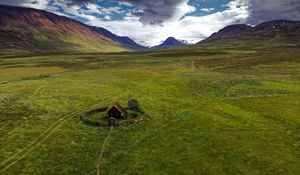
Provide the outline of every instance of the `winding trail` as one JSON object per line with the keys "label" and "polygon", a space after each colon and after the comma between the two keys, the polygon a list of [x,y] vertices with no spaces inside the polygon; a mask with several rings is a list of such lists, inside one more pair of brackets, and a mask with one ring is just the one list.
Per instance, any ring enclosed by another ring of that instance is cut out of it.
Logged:
{"label": "winding trail", "polygon": [[[17,163],[21,160],[23,159],[31,152],[51,136],[60,126],[62,124],[68,120],[68,119],[81,114],[88,110],[90,110],[96,107],[105,105],[110,103],[118,98],[119,98],[125,95],[130,91],[128,89],[127,91],[120,94],[114,97],[101,102],[101,103],[85,108],[83,108],[77,111],[73,112],[70,113],[63,116],[43,132],[35,139],[29,143],[23,148],[21,149],[16,153],[2,162],[0,164],[0,173],[4,171]],[[101,150],[97,163],[97,174],[99,173],[100,175],[101,162],[101,158],[102,158],[106,143],[110,135],[112,128],[110,128],[110,130],[102,146],[103,147]],[[153,76],[153,77],[149,79],[144,82],[145,83],[149,81],[153,81],[157,76]]]}
{"label": "winding trail", "polygon": [[82,109],[75,112],[73,112],[63,116],[53,124],[41,134],[34,140],[28,144],[24,148],[20,150],[15,154],[4,161],[0,163],[0,172],[2,172],[7,169],[9,168],[24,158],[33,150],[48,138],[53,134],[56,129],[68,119],[72,117],[77,116],[86,111],[87,110],[95,108],[95,107],[107,104],[120,97],[125,94],[121,94],[119,95],[114,97],[110,99],[106,100],[101,103],[85,108]]}
{"label": "winding trail", "polygon": [[96,164],[96,169],[97,175],[100,175],[101,171],[100,172],[101,168],[101,162],[105,149],[108,139],[110,138],[111,132],[113,128],[114,127],[110,127],[110,129],[101,147],[100,153]]}

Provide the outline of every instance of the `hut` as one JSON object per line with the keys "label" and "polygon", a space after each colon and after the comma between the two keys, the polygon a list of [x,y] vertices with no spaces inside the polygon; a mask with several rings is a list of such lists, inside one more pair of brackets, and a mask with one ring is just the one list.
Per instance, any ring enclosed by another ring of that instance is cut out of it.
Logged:
{"label": "hut", "polygon": [[127,117],[125,109],[117,102],[116,101],[112,107],[108,109],[107,113],[107,117],[109,118],[120,119],[126,119]]}

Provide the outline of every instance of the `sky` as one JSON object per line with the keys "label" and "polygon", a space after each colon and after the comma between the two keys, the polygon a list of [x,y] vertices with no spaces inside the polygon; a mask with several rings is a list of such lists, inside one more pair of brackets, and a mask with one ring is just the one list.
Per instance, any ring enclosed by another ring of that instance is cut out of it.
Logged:
{"label": "sky", "polygon": [[244,23],[251,25],[255,25],[267,21],[279,19],[300,20],[300,0],[0,0],[0,4],[37,8],[55,13],[59,15],[63,15],[80,21],[88,25],[103,27],[121,36],[128,36],[141,45],[150,46],[157,45],[167,38],[172,37],[194,43],[201,41],[213,33],[228,25]]}

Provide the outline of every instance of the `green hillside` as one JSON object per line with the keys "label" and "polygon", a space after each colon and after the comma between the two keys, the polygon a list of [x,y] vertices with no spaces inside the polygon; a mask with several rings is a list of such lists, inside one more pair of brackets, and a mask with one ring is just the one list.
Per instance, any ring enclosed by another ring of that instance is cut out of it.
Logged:
{"label": "green hillside", "polygon": [[128,50],[123,48],[120,44],[98,33],[91,27],[72,19],[52,13],[46,11],[29,8],[19,7],[0,5],[0,54],[17,53],[23,52],[32,53],[36,53],[41,52],[45,53],[56,52],[62,53],[71,52],[118,52]]}
{"label": "green hillside", "polygon": [[299,35],[295,35],[279,34],[281,35],[273,36],[243,36],[235,38],[224,39],[220,39],[218,40],[205,43],[199,43],[195,46],[203,46],[219,48],[230,49],[255,49],[272,48],[276,47],[295,46],[300,46],[300,39]]}
{"label": "green hillside", "polygon": [[34,29],[30,30],[22,30],[22,32],[13,30],[7,31],[0,31],[0,53],[4,54],[18,52],[118,52],[127,50],[115,43],[103,40],[98,38],[92,39],[86,38],[82,38],[75,35],[71,36],[72,35],[63,35],[59,33],[53,31],[42,29]]}

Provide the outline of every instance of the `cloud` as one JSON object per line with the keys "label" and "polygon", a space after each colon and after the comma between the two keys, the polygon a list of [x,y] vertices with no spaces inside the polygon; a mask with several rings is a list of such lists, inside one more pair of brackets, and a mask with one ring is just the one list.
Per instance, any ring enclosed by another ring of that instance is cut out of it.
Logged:
{"label": "cloud", "polygon": [[47,1],[49,0],[1,0],[0,3],[2,4],[11,5],[27,7],[30,7],[44,10],[45,9],[47,8],[49,2]]}
{"label": "cloud", "polygon": [[192,12],[196,9],[192,6],[188,5],[188,0],[161,0],[157,1],[151,0],[113,0],[120,3],[129,3],[137,7],[138,11],[134,12],[133,15],[138,16],[141,23],[148,25],[161,25],[165,22],[171,20],[177,19],[188,13]]}
{"label": "cloud", "polygon": [[65,4],[69,6],[80,5],[82,5],[90,3],[95,3],[98,1],[96,0],[1,0],[0,3],[2,4],[18,6],[30,7],[40,9],[46,9],[50,3],[51,2],[57,3],[61,3]]}
{"label": "cloud", "polygon": [[207,12],[208,13],[216,9],[212,8],[203,8],[201,9],[200,10],[200,11]]}
{"label": "cloud", "polygon": [[21,5],[22,4],[31,2],[33,0],[2,0],[1,3],[1,4],[14,5]]}
{"label": "cloud", "polygon": [[95,3],[98,1],[94,0],[66,0],[68,5],[72,5],[70,6],[75,5],[82,5],[88,3]]}
{"label": "cloud", "polygon": [[249,9],[250,15],[247,21],[248,23],[253,24],[258,24],[262,22],[279,19],[300,20],[300,0],[249,0],[245,0],[249,5]]}
{"label": "cloud", "polygon": [[243,23],[249,15],[247,8],[247,6],[239,3],[231,3],[227,5],[228,9],[222,12],[219,12],[204,16],[186,16],[176,20],[165,21],[163,26],[157,25],[145,25],[141,22],[139,17],[134,15],[130,15],[126,16],[123,20],[105,21],[100,19],[88,22],[88,24],[98,26],[102,26],[106,28],[119,35],[129,36],[130,37],[140,44],[148,46],[156,45],[167,38],[167,37],[172,36],[178,39],[186,40],[191,43],[196,43],[212,34],[214,32],[228,25],[236,23]]}
{"label": "cloud", "polygon": [[47,10],[49,10],[55,13],[59,10],[59,9],[63,11],[63,13],[69,16],[69,17],[76,18],[80,17],[81,18],[85,19],[89,21],[95,20],[98,18],[92,14],[94,12],[88,9],[88,8],[83,10],[81,5],[79,4],[73,4],[71,5],[67,2],[63,0],[56,0],[55,2],[55,6],[48,6]]}

